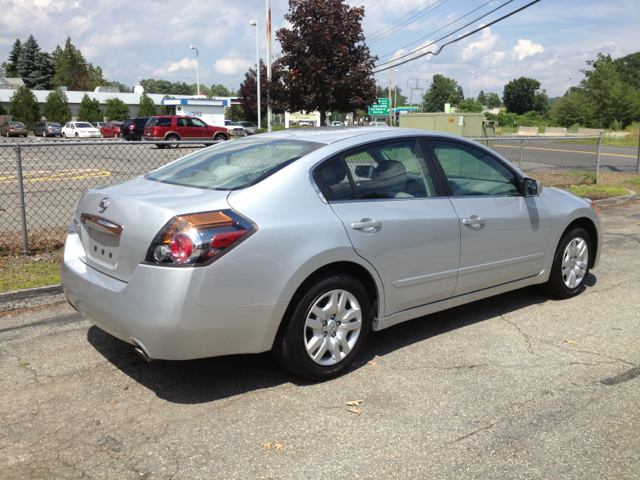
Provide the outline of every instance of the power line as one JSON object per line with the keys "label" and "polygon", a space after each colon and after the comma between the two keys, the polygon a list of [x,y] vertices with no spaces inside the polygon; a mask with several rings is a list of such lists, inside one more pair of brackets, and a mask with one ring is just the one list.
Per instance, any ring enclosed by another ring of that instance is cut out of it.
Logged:
{"label": "power line", "polygon": [[[495,0],[488,0],[485,3],[473,10],[451,22],[437,30],[434,31],[419,39],[408,44],[393,51],[380,56],[380,58],[384,58],[389,56],[395,53],[399,50],[406,48],[425,39],[451,25],[459,21],[478,10]],[[514,0],[510,0],[508,3]]]}
{"label": "power line", "polygon": [[[515,0],[509,0],[509,1],[479,17],[464,25],[431,42],[397,58],[393,59],[393,61],[397,61],[408,56],[412,55],[418,51],[426,48],[456,33],[474,23],[502,8],[510,3]],[[381,66],[384,62],[375,66],[374,68]]]}
{"label": "power line", "polygon": [[369,35],[370,37],[374,37],[379,33],[377,32],[382,32],[382,31],[392,27],[394,24],[400,21],[407,16],[423,7],[425,5],[433,1],[434,0],[428,0],[423,3],[414,9],[410,11],[390,24],[374,32]]}
{"label": "power line", "polygon": [[498,19],[458,38],[450,41],[441,46],[436,52],[431,51],[423,53],[415,57],[393,65],[389,64],[386,68],[381,68],[372,72],[374,74],[393,68],[400,66],[413,61],[430,54],[435,56],[440,54],[444,47],[462,40],[463,39],[495,24],[537,3],[542,0],[534,0],[534,1]]}
{"label": "power line", "polygon": [[384,39],[398,31],[410,23],[420,18],[449,2],[451,0],[439,0],[439,3],[424,11],[417,15],[406,20],[388,32],[381,34],[377,36],[372,39],[368,37],[367,42],[370,44],[375,43]]}

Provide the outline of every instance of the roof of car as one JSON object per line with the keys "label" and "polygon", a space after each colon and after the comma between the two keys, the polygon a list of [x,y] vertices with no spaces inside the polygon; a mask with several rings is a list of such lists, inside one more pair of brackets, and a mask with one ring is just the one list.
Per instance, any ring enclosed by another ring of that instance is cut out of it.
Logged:
{"label": "roof of car", "polygon": [[422,135],[430,133],[436,133],[442,136],[451,136],[440,132],[430,132],[423,130],[406,128],[402,128],[375,126],[367,126],[365,127],[321,127],[281,130],[276,132],[260,134],[260,137],[274,138],[293,137],[300,140],[329,144],[359,136],[372,136],[392,133],[398,135]]}

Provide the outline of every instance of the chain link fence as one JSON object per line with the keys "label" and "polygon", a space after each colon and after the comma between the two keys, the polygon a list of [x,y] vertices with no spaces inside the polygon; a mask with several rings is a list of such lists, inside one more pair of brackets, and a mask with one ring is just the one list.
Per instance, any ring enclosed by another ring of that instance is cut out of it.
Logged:
{"label": "chain link fence", "polygon": [[[132,142],[114,141],[80,142],[73,141],[41,142],[26,139],[22,142],[0,143],[0,254],[56,248],[63,245],[68,225],[79,198],[84,190],[98,186],[122,182],[152,170],[204,147],[202,143],[179,142],[175,148],[164,148],[167,142]],[[534,137],[494,137],[472,139],[499,153],[532,177],[542,181],[543,185],[562,187],[570,185],[597,183],[600,137],[566,137],[556,138]],[[22,228],[23,218],[26,228]]]}

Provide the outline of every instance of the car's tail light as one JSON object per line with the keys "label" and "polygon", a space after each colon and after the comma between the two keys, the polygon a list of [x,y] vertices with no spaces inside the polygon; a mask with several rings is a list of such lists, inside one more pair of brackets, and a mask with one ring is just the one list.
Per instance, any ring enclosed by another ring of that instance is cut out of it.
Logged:
{"label": "car's tail light", "polygon": [[129,128],[130,130],[134,130],[135,129],[135,125],[130,125]]}
{"label": "car's tail light", "polygon": [[190,214],[173,217],[157,234],[149,248],[144,263],[167,266],[201,266],[209,264],[255,232],[258,228],[251,221],[231,210],[216,211]]}
{"label": "car's tail light", "polygon": [[10,127],[9,130],[13,130],[13,127]]}

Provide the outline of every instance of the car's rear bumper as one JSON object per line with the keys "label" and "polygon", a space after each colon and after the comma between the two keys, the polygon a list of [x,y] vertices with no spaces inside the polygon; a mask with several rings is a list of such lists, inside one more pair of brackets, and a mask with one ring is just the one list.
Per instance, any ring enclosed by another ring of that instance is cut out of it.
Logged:
{"label": "car's rear bumper", "polygon": [[287,307],[287,303],[236,306],[230,307],[199,307],[197,300],[203,268],[176,268],[139,265],[127,283],[104,274],[88,266],[78,258],[82,245],[77,235],[71,235],[67,238],[60,274],[65,296],[72,305],[89,320],[105,331],[126,342],[140,345],[152,359],[182,360],[240,353],[257,353],[270,350],[279,324]]}

